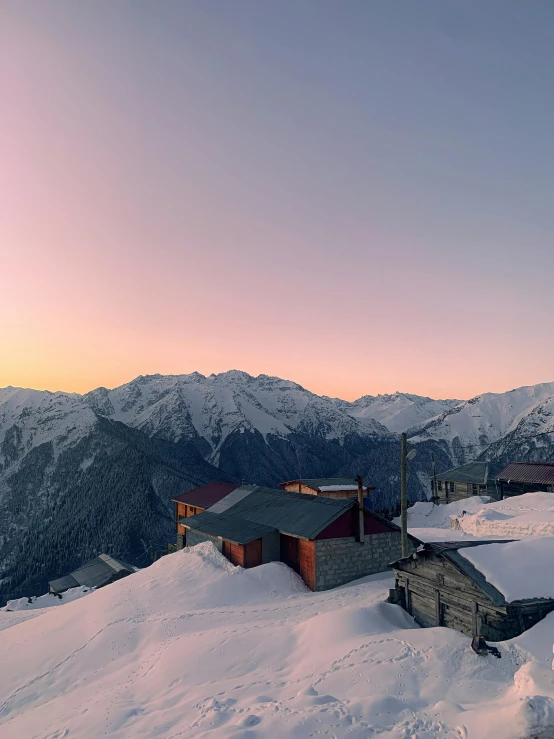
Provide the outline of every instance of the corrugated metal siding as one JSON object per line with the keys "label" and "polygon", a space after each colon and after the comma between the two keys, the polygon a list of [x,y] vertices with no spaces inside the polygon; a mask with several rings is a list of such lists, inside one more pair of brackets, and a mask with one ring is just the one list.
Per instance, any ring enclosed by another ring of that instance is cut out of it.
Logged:
{"label": "corrugated metal siding", "polygon": [[497,480],[505,482],[509,481],[533,484],[541,484],[550,485],[554,484],[554,463],[511,463],[495,476]]}

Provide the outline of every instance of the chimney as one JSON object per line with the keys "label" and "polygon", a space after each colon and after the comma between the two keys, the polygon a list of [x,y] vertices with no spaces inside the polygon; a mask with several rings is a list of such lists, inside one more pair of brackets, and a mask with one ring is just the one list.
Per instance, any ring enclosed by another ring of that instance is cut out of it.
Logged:
{"label": "chimney", "polygon": [[364,520],[364,512],[363,489],[363,478],[358,475],[356,479],[358,486],[358,504],[359,522],[358,526],[359,530],[359,542],[364,545],[365,541]]}

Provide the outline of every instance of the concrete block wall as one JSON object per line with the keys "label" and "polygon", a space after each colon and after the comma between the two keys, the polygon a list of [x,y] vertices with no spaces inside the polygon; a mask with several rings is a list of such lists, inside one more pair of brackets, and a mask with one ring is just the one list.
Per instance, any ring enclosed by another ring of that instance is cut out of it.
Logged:
{"label": "concrete block wall", "polygon": [[176,536],[176,548],[179,550],[184,548],[185,535],[181,533],[178,532]]}
{"label": "concrete block wall", "polygon": [[[401,557],[401,537],[400,532],[391,532],[370,535],[365,537],[365,543],[361,544],[353,537],[323,540],[316,540],[316,590],[325,590],[345,584],[355,579],[368,575],[389,570],[389,564]],[[409,551],[412,552],[416,549],[409,539]]]}

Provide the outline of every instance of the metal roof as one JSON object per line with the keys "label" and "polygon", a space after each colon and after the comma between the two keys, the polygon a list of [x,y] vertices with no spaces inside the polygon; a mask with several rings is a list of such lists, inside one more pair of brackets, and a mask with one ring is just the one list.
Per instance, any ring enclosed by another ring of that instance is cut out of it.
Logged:
{"label": "metal roof", "polygon": [[245,544],[271,533],[276,533],[276,529],[265,525],[247,520],[238,516],[225,513],[216,514],[209,511],[204,512],[181,520],[180,523],[189,529],[201,532],[208,535],[221,538],[237,544]]}
{"label": "metal roof", "polygon": [[227,514],[235,516],[276,529],[283,533],[307,539],[312,539],[357,502],[353,499],[336,499],[267,488],[260,486],[242,486],[240,490],[248,493],[225,510]]}
{"label": "metal roof", "polygon": [[515,482],[537,484],[554,484],[554,463],[532,462],[514,462],[507,465],[500,473],[496,475],[496,479],[509,482]]}
{"label": "metal roof", "polygon": [[49,581],[49,586],[52,591],[57,593],[62,592],[70,588],[80,586],[91,587],[100,587],[110,582],[115,576],[123,573],[130,574],[138,570],[136,567],[113,558],[108,555],[102,554],[83,565],[68,575]]}
{"label": "metal roof", "polygon": [[358,484],[356,478],[320,478],[306,479],[302,479],[292,480],[284,483],[280,483],[280,485],[295,483],[302,483],[302,484],[317,490],[323,487],[342,486],[351,486],[353,489],[357,489]]}
{"label": "metal roof", "polygon": [[459,467],[453,468],[436,475],[436,479],[442,481],[463,482],[479,484],[485,484],[488,482],[490,462],[470,462]]}
{"label": "metal roof", "polygon": [[235,483],[229,483],[213,481],[202,486],[176,496],[171,500],[173,501],[204,509],[209,508],[237,488],[239,485]]}

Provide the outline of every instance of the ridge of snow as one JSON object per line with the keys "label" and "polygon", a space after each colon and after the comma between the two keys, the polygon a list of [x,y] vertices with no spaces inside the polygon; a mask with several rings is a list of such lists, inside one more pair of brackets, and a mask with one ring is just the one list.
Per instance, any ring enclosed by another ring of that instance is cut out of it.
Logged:
{"label": "ridge of snow", "polygon": [[296,574],[279,562],[247,570],[233,566],[209,543],[168,555],[147,568],[63,606],[19,614],[0,612],[0,661],[0,737],[78,736],[85,739],[106,735],[116,739],[138,736],[148,739],[229,737],[235,739],[288,739],[328,733],[339,739],[372,735],[437,739],[482,739],[487,736],[516,739],[548,725],[554,717],[554,677],[550,668],[554,613],[517,639],[498,644],[503,659],[479,658],[470,648],[470,638],[448,628],[420,629],[403,609],[385,602],[392,579],[389,573],[372,576],[338,589],[317,593],[308,592]]}

